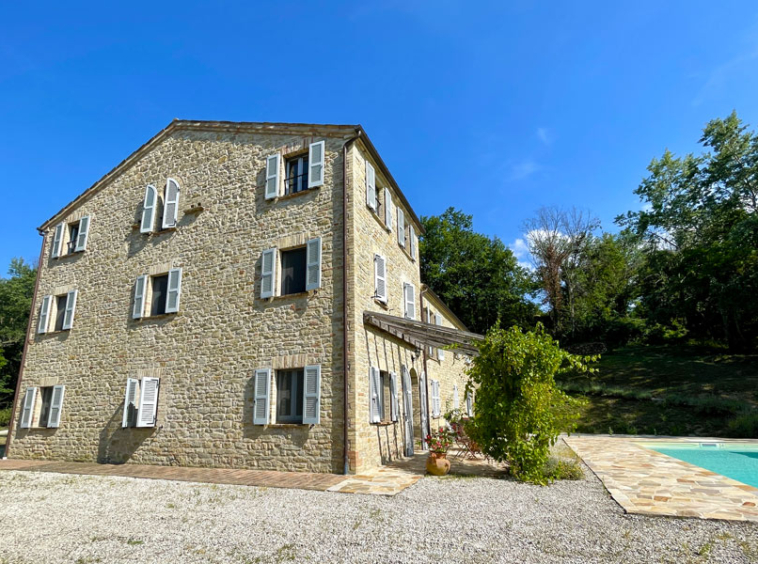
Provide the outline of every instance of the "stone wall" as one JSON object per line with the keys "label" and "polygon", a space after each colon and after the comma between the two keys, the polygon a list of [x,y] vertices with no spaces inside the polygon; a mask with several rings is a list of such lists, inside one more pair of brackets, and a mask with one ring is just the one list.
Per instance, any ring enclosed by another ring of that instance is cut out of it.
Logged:
{"label": "stone wall", "polygon": [[[20,396],[27,387],[60,384],[67,386],[59,429],[19,429],[17,408],[10,453],[11,457],[91,461],[341,472],[343,448],[342,251],[342,138],[295,131],[285,134],[177,130],[82,202],[66,220],[88,215],[92,218],[85,252],[51,260],[52,228],[46,233],[38,296],[33,313],[33,328],[37,326],[41,297],[69,287],[79,290],[73,329],[30,338]],[[252,425],[252,387],[255,368],[289,366],[293,364],[321,364],[321,420],[319,425]],[[322,237],[322,287],[308,293],[265,300],[259,299],[261,251],[290,242],[293,234],[304,239]],[[326,139],[325,183],[322,187],[273,201],[264,200],[265,156],[278,151],[284,154],[306,149],[309,142]],[[137,276],[164,271],[171,267],[183,268],[180,312],[137,321],[131,318]],[[143,429],[121,427],[126,380],[143,374],[160,375],[161,383],[156,427]],[[142,235],[138,228],[146,184],[153,184],[161,193],[168,177],[178,180],[181,190],[177,229]]]}

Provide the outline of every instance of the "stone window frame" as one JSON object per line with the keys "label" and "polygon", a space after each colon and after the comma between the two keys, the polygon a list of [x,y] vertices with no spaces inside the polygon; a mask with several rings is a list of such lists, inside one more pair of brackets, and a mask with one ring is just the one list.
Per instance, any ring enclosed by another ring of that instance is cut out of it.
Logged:
{"label": "stone window frame", "polygon": [[[71,287],[59,287],[52,290],[51,294],[44,296],[39,309],[39,314],[41,317],[44,304],[44,300],[49,299],[47,314],[44,330],[40,331],[39,324],[41,320],[37,318],[37,326],[34,331],[37,335],[62,333],[71,331],[73,328],[76,309],[78,302],[78,289]],[[73,309],[69,326],[65,327],[65,312],[72,294],[73,294]],[[65,296],[65,301],[62,314],[59,310],[58,303],[60,298]],[[56,329],[58,315],[63,315],[61,329]]]}
{"label": "stone window frame", "polygon": [[[91,229],[92,221],[92,214],[78,213],[67,218],[60,222],[53,228],[51,245],[50,258],[56,260],[71,257],[85,252]],[[82,226],[83,221],[86,227],[82,233]],[[56,245],[56,241],[59,237],[58,245]],[[78,240],[83,237],[83,241]],[[58,231],[60,228],[60,235]]]}

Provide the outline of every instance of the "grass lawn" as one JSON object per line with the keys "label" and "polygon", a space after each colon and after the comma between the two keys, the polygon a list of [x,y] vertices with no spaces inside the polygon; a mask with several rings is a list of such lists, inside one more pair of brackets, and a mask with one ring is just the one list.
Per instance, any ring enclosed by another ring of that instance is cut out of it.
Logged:
{"label": "grass lawn", "polygon": [[578,375],[563,379],[559,384],[573,396],[587,399],[578,428],[578,432],[739,437],[758,438],[758,355],[727,355],[690,347],[629,346],[604,355],[597,366],[598,373],[590,375]]}

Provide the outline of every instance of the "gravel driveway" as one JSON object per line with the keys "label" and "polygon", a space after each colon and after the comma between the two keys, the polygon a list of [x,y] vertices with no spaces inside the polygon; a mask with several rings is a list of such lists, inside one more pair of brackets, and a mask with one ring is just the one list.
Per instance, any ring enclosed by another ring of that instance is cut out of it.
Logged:
{"label": "gravel driveway", "polygon": [[137,562],[141,563],[366,562],[643,562],[758,562],[758,527],[754,524],[623,515],[595,477],[543,487],[485,478],[426,478],[394,498],[385,497],[118,478],[78,476],[7,471],[0,474],[0,563],[52,563]]}

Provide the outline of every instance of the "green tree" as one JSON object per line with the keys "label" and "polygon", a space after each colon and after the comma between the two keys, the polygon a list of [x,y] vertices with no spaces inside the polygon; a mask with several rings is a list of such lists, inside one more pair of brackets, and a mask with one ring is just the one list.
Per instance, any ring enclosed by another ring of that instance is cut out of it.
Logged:
{"label": "green tree", "polygon": [[471,434],[488,455],[499,461],[508,463],[510,472],[518,479],[538,483],[546,483],[545,467],[550,449],[560,433],[573,430],[578,414],[578,402],[559,390],[555,383],[555,375],[569,369],[583,371],[590,370],[584,360],[561,349],[556,341],[538,324],[535,330],[526,332],[516,327],[505,329],[495,326],[488,331],[485,339],[477,344],[479,354],[474,357],[468,373],[470,378],[466,393],[476,389],[476,405]]}
{"label": "green tree", "polygon": [[421,278],[456,314],[473,331],[483,333],[499,319],[505,324],[515,324],[531,326],[538,311],[536,306],[527,298],[535,289],[525,269],[519,266],[516,257],[497,237],[490,237],[474,232],[472,217],[450,207],[440,216],[421,217],[426,233],[420,240]]}
{"label": "green tree", "polygon": [[9,277],[0,279],[0,409],[11,405],[21,363],[21,359],[31,306],[37,270],[19,258],[13,258],[8,271]]}
{"label": "green tree", "polygon": [[617,217],[617,223],[630,229],[645,245],[647,264],[640,279],[642,312],[652,321],[663,324],[682,322],[689,333],[697,338],[722,340],[734,351],[754,349],[758,343],[758,177],[758,135],[750,131],[733,112],[728,118],[709,121],[700,141],[708,152],[677,157],[667,150],[660,159],[654,159],[648,167],[649,175],[635,191],[645,204],[644,209]]}

